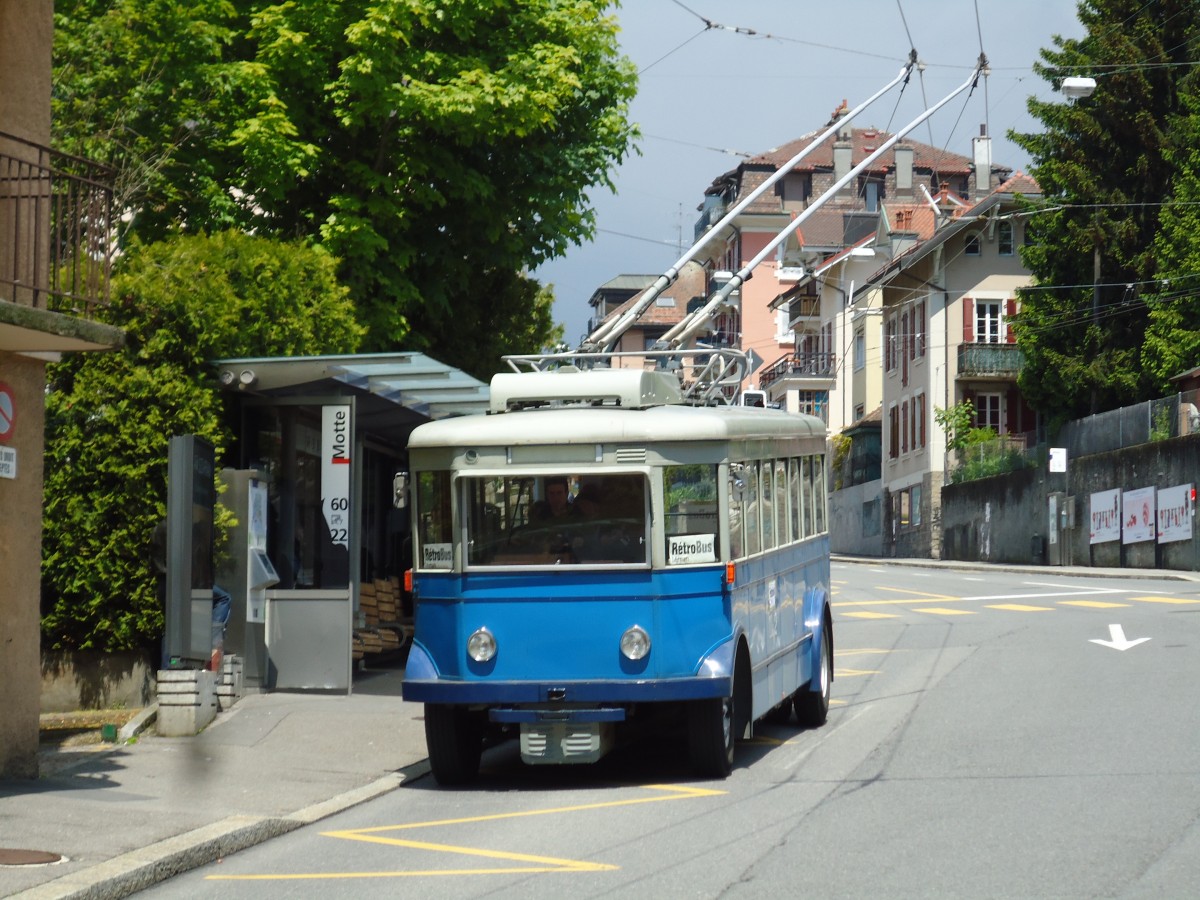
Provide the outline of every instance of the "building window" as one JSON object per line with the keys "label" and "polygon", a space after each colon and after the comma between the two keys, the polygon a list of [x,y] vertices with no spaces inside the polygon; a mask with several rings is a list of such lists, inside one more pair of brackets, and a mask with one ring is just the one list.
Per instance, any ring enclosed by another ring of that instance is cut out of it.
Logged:
{"label": "building window", "polygon": [[923,358],[926,354],[926,303],[922,301],[916,305],[914,316],[914,323],[916,334],[916,355]]}
{"label": "building window", "polygon": [[926,395],[922,393],[915,398],[916,410],[915,421],[919,420],[919,424],[917,427],[917,439],[920,443],[914,443],[914,447],[924,448],[927,444],[926,421],[927,410],[926,409]]}
{"label": "building window", "polygon": [[853,417],[853,421],[857,422],[861,420],[865,414],[865,404],[857,404],[854,406]]}
{"label": "building window", "polygon": [[855,330],[854,339],[854,368],[856,371],[864,369],[866,361],[865,332],[863,327]]}
{"label": "building window", "polygon": [[896,459],[899,455],[899,437],[900,433],[899,422],[899,411],[896,405],[889,406],[889,426],[888,455],[889,459]]}
{"label": "building window", "polygon": [[975,343],[1001,343],[1001,303],[997,301],[986,301],[976,300],[975,305]]}
{"label": "building window", "polygon": [[896,330],[896,318],[894,315],[886,318],[884,325],[884,343],[885,371],[890,372],[894,370],[896,366],[896,354],[895,350]]}
{"label": "building window", "polygon": [[828,423],[828,391],[798,391],[799,412],[815,416]]}
{"label": "building window", "polygon": [[980,428],[992,428],[997,434],[1001,434],[1001,395],[997,393],[980,393],[975,396],[974,404],[976,413],[975,427]]}
{"label": "building window", "polygon": [[1000,256],[1014,256],[1014,237],[1013,222],[1006,220],[998,221],[997,232],[998,252]]}
{"label": "building window", "polygon": [[901,441],[901,453],[907,453],[909,446],[908,438],[909,434],[909,404],[906,399],[901,405],[900,427]]}
{"label": "building window", "polygon": [[968,256],[981,256],[981,245],[978,233],[966,236],[964,243],[964,254]]}

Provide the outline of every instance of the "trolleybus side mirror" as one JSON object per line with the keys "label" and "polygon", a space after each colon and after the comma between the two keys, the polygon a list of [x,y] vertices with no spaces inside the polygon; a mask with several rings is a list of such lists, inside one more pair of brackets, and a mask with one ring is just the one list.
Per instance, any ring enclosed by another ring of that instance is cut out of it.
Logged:
{"label": "trolleybus side mirror", "polygon": [[395,473],[393,480],[393,507],[397,509],[403,509],[407,507],[408,503],[408,485],[409,473],[402,471]]}

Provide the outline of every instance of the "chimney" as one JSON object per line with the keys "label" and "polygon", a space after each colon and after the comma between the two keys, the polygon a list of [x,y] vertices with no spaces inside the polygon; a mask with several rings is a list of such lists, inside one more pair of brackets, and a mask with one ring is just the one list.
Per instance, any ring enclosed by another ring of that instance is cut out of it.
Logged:
{"label": "chimney", "polygon": [[990,193],[993,187],[992,182],[992,157],[991,140],[987,133],[987,124],[980,124],[980,136],[973,139],[973,153],[975,173],[975,195],[979,198]]}
{"label": "chimney", "polygon": [[[840,138],[833,144],[834,183],[838,182],[851,171],[852,165],[853,143],[848,139],[844,140]],[[852,187],[848,185],[843,192]]]}
{"label": "chimney", "polygon": [[913,168],[914,148],[907,144],[897,144],[894,150],[895,166],[895,183],[897,194],[901,196],[911,196],[913,192]]}

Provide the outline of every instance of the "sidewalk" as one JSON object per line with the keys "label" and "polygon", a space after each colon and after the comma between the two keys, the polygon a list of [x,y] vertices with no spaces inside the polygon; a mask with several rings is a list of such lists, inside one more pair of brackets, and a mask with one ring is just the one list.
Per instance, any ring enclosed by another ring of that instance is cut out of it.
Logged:
{"label": "sidewalk", "polygon": [[356,673],[350,696],[283,693],[247,694],[195,737],[167,738],[153,735],[152,707],[141,723],[135,719],[122,729],[121,739],[143,727],[147,729],[128,742],[49,752],[39,762],[44,775],[35,781],[0,781],[0,863],[18,849],[63,859],[54,864],[0,866],[0,895],[24,898],[120,898],[178,872],[194,868],[392,790],[427,771],[422,706],[400,700],[401,669]]}
{"label": "sidewalk", "polygon": [[[184,738],[160,738],[153,733],[152,709],[124,727],[117,743],[47,752],[41,760],[42,777],[35,781],[0,781],[0,895],[28,899],[121,897],[168,877],[261,842],[387,792],[428,771],[421,706],[400,701],[401,668],[356,672],[351,696],[286,693],[247,694],[198,735]],[[1200,572],[1033,566],[835,556],[835,562],[885,568],[903,566],[965,571],[1018,571],[1030,574],[1200,581]],[[63,859],[48,865],[1,865],[17,849]]]}

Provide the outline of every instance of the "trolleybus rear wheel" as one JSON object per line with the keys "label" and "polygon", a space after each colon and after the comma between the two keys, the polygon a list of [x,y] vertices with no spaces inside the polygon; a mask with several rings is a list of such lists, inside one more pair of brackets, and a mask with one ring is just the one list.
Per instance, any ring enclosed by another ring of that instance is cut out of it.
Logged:
{"label": "trolleybus rear wheel", "polygon": [[[832,655],[830,651],[830,638],[828,626],[822,630],[822,635],[819,647],[819,659],[813,675],[816,685],[811,683],[800,688],[792,697],[798,723],[802,727],[817,727],[826,723],[830,699],[832,676]],[[812,690],[813,686],[818,686],[819,690]]]}
{"label": "trolleybus rear wheel", "polygon": [[457,785],[472,781],[478,775],[483,743],[483,728],[479,718],[464,707],[437,704],[425,704],[425,730],[431,770],[437,782],[443,785]]}

